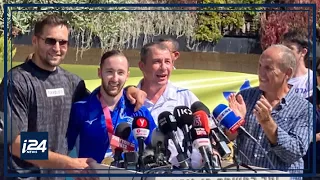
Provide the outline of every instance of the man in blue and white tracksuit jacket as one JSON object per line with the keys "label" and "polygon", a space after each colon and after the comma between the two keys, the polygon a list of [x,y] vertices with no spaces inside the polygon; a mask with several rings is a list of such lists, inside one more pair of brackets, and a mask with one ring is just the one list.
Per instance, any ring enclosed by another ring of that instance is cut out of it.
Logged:
{"label": "man in blue and white tracksuit jacket", "polygon": [[[74,103],[72,107],[68,130],[67,134],[68,148],[70,152],[76,144],[78,136],[80,141],[77,143],[77,147],[78,157],[89,157],[94,159],[98,162],[100,162],[107,156],[112,156],[112,152],[109,142],[109,138],[106,126],[105,118],[101,104],[97,96],[101,88],[99,87],[93,91],[90,96],[81,101]],[[137,116],[143,116],[149,121],[150,125],[150,133],[148,137],[145,141],[145,144],[148,145],[151,143],[151,132],[156,126],[152,117],[149,111],[143,105],[139,110],[134,113],[134,107],[127,98],[124,90],[123,94],[118,103],[113,111],[110,111],[114,131],[119,123],[126,122],[131,125],[133,118]],[[134,137],[132,133],[129,137],[128,141],[134,143],[137,150],[137,142]]]}

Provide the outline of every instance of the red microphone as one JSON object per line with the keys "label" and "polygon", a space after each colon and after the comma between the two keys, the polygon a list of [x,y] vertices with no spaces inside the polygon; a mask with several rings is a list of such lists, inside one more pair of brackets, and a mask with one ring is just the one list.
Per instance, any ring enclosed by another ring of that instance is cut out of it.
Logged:
{"label": "red microphone", "polygon": [[[206,112],[202,110],[200,110],[195,112],[194,111],[194,116],[197,121],[199,121],[196,123],[201,124],[201,125],[205,130],[208,134],[214,149],[218,151],[220,156],[225,158],[230,156],[231,152],[230,148],[227,146],[226,142],[221,140],[219,136],[214,130],[210,128],[210,122]],[[214,151],[211,152],[214,153]]]}
{"label": "red microphone", "polygon": [[115,162],[119,162],[122,158],[121,154],[122,154],[123,151],[134,151],[135,149],[135,145],[127,141],[131,133],[131,128],[129,124],[125,122],[121,122],[123,123],[119,123],[115,129],[115,135],[109,133],[108,135],[110,139],[109,138],[110,145],[114,150],[114,156]]}
{"label": "red microphone", "polygon": [[135,150],[135,146],[134,144],[122,139],[119,137],[109,133],[110,141],[110,146],[114,147],[116,150],[117,148],[127,151],[133,151]]}
{"label": "red microphone", "polygon": [[205,111],[201,110],[197,111],[193,113],[194,119],[194,124],[195,128],[197,126],[203,127],[208,134],[210,134],[210,130],[208,117]]}

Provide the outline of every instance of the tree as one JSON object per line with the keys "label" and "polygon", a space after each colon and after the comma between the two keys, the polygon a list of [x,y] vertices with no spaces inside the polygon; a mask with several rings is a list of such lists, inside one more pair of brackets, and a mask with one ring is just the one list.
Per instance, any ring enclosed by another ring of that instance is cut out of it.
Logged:
{"label": "tree", "polygon": [[[196,33],[196,39],[200,41],[204,41],[215,42],[219,41],[224,35],[223,28],[227,27],[231,27],[234,29],[239,29],[244,25],[245,21],[245,16],[248,15],[254,18],[259,15],[256,11],[251,10],[258,10],[263,8],[238,8],[230,7],[222,8],[216,7],[214,8],[206,8],[202,9],[206,12],[200,12],[198,15],[198,19]],[[206,4],[210,3],[211,4],[233,4],[237,3],[242,4],[260,4],[264,3],[264,0],[203,0],[202,3]]]}
{"label": "tree", "polygon": [[[313,33],[312,32],[312,22],[313,22],[311,9],[309,8],[293,7],[295,8],[281,8],[289,11],[271,11],[274,10],[279,10],[279,8],[271,9],[261,17],[260,40],[262,49],[266,49],[268,47],[272,44],[279,43],[282,36],[284,34],[291,28],[295,28],[304,29],[305,32],[309,31],[310,37],[311,38]],[[311,3],[316,4],[317,8],[317,21],[316,19],[318,35],[317,37],[319,41],[319,35],[320,25],[319,19],[320,17],[320,0],[283,0],[279,3],[289,3],[293,4],[306,3]],[[308,11],[293,11],[291,10],[310,10]]]}
{"label": "tree", "polygon": [[[10,39],[8,39],[7,44],[8,48],[7,49],[7,57],[8,61],[12,61],[11,60],[14,56],[16,52],[16,48],[13,48],[12,52],[11,50],[12,44]],[[4,61],[3,56],[4,58],[4,36],[2,35],[0,35],[0,62],[3,62]]]}
{"label": "tree", "polygon": [[[72,8],[65,7],[61,8],[52,7],[44,8],[39,8],[35,7],[29,8],[20,8],[10,9],[11,10],[20,10],[12,12],[12,22],[8,23],[17,29],[23,34],[31,32],[34,22],[45,13],[51,12],[55,11],[68,18],[72,27],[71,30],[71,36],[76,40],[77,55],[81,56],[84,51],[92,47],[94,39],[98,39],[101,49],[101,53],[107,50],[114,49],[125,49],[129,47],[137,47],[140,36],[144,36],[143,42],[144,44],[151,41],[153,37],[162,34],[173,35],[179,37],[186,36],[191,42],[194,36],[194,26],[196,19],[195,13],[167,11],[163,10],[170,10],[170,8],[146,8],[142,7],[134,8],[124,8],[118,7],[110,8],[90,8],[86,7]],[[93,3],[101,4],[112,3],[136,3],[140,0],[50,0],[51,3],[75,3],[80,4],[84,3],[88,4]],[[5,3],[48,3],[48,0],[5,0]],[[150,10],[148,11],[131,11],[129,10]],[[10,20],[10,10],[7,14]],[[161,11],[152,11],[156,9]],[[149,1],[151,0],[145,0],[145,2]],[[89,10],[96,10],[94,11],[87,11]],[[3,25],[3,18],[1,21]]]}

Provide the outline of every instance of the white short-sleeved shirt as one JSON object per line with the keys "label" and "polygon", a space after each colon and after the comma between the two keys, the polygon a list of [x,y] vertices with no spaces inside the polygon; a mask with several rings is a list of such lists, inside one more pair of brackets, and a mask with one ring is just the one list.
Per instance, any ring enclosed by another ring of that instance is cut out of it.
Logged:
{"label": "white short-sleeved shirt", "polygon": [[[165,111],[169,111],[169,112],[173,113],[174,108],[177,106],[186,106],[190,108],[193,103],[200,100],[195,96],[196,95],[187,89],[174,86],[172,83],[168,82],[167,86],[164,92],[160,97],[156,103],[154,104],[149,100],[147,99],[144,104],[145,107],[150,111],[152,116],[155,121],[155,124],[158,125],[158,118],[159,114]],[[141,80],[137,87],[140,89],[141,87]]]}
{"label": "white short-sleeved shirt", "polygon": [[[173,113],[174,108],[177,106],[186,106],[190,108],[193,103],[200,100],[195,96],[196,95],[187,89],[174,86],[171,82],[168,82],[167,86],[164,92],[160,97],[156,103],[154,104],[149,100],[147,99],[144,104],[144,105],[151,113],[156,125],[158,125],[158,118],[159,114],[165,111],[169,111],[169,112]],[[171,139],[170,139],[168,143],[169,145],[168,149],[170,150],[171,154],[169,160],[173,165],[178,166],[179,166],[179,164],[176,158],[177,154],[178,154],[176,149]],[[196,158],[192,158],[192,166],[198,166],[198,165],[202,160],[201,156],[198,150],[193,148],[193,152],[191,157],[195,157]],[[181,129],[177,128],[177,134],[179,143],[182,149],[182,144],[184,137],[183,132]],[[137,86],[137,88],[141,89],[141,80]]]}
{"label": "white short-sleeved shirt", "polygon": [[313,90],[313,72],[314,71],[310,70],[305,75],[298,77],[296,77],[289,79],[288,84],[292,85],[292,89],[293,88],[295,93],[300,96],[304,98],[308,98],[308,97],[312,96]]}

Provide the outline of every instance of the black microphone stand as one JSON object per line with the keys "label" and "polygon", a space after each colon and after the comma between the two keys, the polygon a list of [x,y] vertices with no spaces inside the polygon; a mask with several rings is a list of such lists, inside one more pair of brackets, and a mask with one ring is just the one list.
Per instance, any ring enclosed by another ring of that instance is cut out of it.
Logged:
{"label": "black microphone stand", "polygon": [[[137,170],[141,172],[142,171],[144,170],[144,166],[143,157],[144,144],[143,143],[139,143],[138,159],[137,168]],[[138,137],[138,142],[141,141],[143,142],[144,140],[144,138]]]}
{"label": "black microphone stand", "polygon": [[188,141],[190,141],[191,137],[190,138],[190,133],[188,130],[187,133],[184,134],[185,138],[184,136],[183,142],[182,140],[184,151],[182,152],[184,152],[186,156],[188,156],[187,152],[190,151],[188,152],[192,153],[192,146],[190,145],[188,145]]}
{"label": "black microphone stand", "polygon": [[239,152],[238,148],[234,148],[233,161],[234,163],[227,166],[223,168],[222,169],[223,173],[224,172],[228,171],[226,170],[233,167],[236,167],[238,172],[239,170],[240,172],[240,166],[241,166],[249,170],[251,170],[255,172],[256,173],[258,172],[246,164],[241,161],[238,156],[238,152]]}
{"label": "black microphone stand", "polygon": [[188,145],[186,140],[184,137],[183,142],[184,153],[187,157],[188,154],[187,153],[188,149]]}

